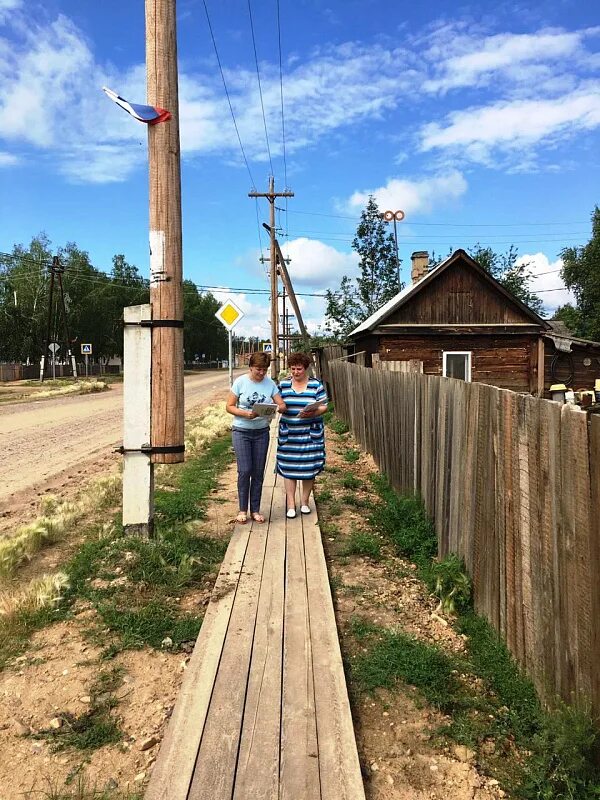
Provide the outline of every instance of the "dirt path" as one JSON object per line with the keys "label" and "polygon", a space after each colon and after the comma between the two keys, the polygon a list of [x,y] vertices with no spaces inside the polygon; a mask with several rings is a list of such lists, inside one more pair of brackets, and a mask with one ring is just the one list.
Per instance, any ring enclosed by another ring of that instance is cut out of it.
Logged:
{"label": "dirt path", "polygon": [[[114,384],[109,392],[60,398],[23,404],[3,405],[0,412],[0,531],[10,528],[36,510],[41,495],[48,490],[62,495],[83,482],[97,472],[105,472],[121,458],[112,451],[122,442],[122,384]],[[185,377],[185,405],[188,410],[204,401],[213,401],[221,395],[224,400],[229,378],[225,371],[211,371]]]}

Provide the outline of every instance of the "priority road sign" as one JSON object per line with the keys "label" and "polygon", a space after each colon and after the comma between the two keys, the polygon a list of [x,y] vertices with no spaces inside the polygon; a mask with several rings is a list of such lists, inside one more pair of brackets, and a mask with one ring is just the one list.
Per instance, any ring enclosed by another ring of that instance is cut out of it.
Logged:
{"label": "priority road sign", "polygon": [[84,355],[91,355],[92,353],[92,344],[90,343],[81,343],[81,354]]}
{"label": "priority road sign", "polygon": [[217,311],[215,315],[228,330],[232,330],[244,315],[237,305],[232,300],[227,299]]}

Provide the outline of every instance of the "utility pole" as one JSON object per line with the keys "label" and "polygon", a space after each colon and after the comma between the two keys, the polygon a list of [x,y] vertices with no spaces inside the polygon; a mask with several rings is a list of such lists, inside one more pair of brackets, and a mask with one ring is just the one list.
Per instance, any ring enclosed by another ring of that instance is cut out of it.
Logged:
{"label": "utility pole", "polygon": [[274,357],[271,363],[271,378],[277,379],[279,371],[279,354],[278,350],[279,328],[277,265],[275,230],[275,198],[280,197],[293,197],[294,193],[286,189],[281,193],[276,193],[274,187],[274,176],[269,177],[269,190],[266,194],[253,191],[248,193],[248,197],[266,197],[270,202],[270,284],[271,306],[271,341]]}
{"label": "utility pole", "polygon": [[152,421],[151,427],[152,463],[178,463],[184,461],[183,313],[180,150],[176,20],[176,0],[145,0],[146,34],[147,98],[149,104],[170,110],[171,120],[148,127],[150,248],[150,298],[152,309]]}
{"label": "utility pole", "polygon": [[65,340],[65,350],[68,360],[71,364],[73,377],[77,379],[77,370],[74,356],[71,351],[71,344],[68,326],[67,314],[62,277],[66,268],[61,263],[58,256],[54,256],[52,262],[51,268],[48,307],[48,317],[46,341],[45,349],[41,359],[40,374],[40,381],[44,381],[45,363],[51,344],[53,345],[52,356],[53,379],[55,375],[56,348],[58,344],[56,341],[58,329],[58,309],[53,321],[54,306],[53,301],[55,278],[58,282],[60,293],[63,315],[63,320]]}

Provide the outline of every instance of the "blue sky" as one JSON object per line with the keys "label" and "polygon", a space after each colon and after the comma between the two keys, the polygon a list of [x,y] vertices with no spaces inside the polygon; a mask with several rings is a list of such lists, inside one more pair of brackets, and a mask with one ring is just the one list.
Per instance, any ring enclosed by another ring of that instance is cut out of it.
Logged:
{"label": "blue sky", "polygon": [[[284,166],[276,0],[251,1],[271,159],[267,151],[247,0],[206,0],[250,173],[244,164],[219,73],[202,0],[180,0],[177,5],[181,120],[184,275],[200,285],[245,289],[268,289],[265,267],[258,262],[261,247],[268,256],[267,235],[256,222],[268,221],[268,203],[246,197],[252,187],[265,192],[272,163],[277,190],[287,184],[296,194],[278,214],[283,250],[291,256],[290,272],[297,292],[321,293],[357,269],[350,243],[367,196],[373,192],[382,210],[403,209],[407,217],[398,227],[403,278],[407,280],[412,250],[442,253],[477,242],[503,252],[512,244],[535,265],[537,290],[558,289],[561,247],[586,243],[600,184],[600,27],[594,5],[572,0],[520,3],[387,3],[364,0],[280,0],[285,153]],[[5,252],[44,230],[56,246],[72,241],[89,252],[93,265],[109,271],[113,254],[122,253],[145,274],[149,272],[146,128],[104,97],[103,84],[132,101],[145,102],[144,5],[143,1],[0,0],[0,250]],[[237,331],[267,337],[268,296],[229,291],[246,314]],[[324,305],[320,297],[301,297],[304,315],[313,331],[321,323]],[[568,298],[564,291],[543,291],[548,311]]]}

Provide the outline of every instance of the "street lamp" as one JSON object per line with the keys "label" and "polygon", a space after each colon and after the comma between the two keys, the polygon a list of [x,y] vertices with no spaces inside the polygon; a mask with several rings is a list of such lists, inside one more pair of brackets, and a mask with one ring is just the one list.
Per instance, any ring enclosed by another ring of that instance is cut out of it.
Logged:
{"label": "street lamp", "polygon": [[401,285],[400,274],[400,267],[398,246],[397,229],[396,222],[404,219],[405,215],[404,211],[400,210],[393,211],[387,210],[381,215],[385,222],[394,222],[394,234],[396,253],[396,263],[398,275],[399,289]]}

